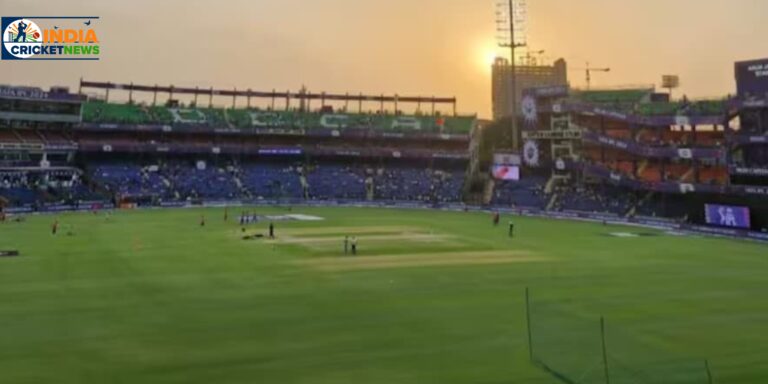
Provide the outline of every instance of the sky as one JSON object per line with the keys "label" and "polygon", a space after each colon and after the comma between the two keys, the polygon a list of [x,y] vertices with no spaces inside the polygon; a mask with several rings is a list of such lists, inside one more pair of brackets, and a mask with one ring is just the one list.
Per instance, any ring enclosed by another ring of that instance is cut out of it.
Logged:
{"label": "sky", "polygon": [[[506,52],[495,47],[495,0],[129,0],[0,0],[0,13],[4,16],[101,16],[96,25],[102,52],[98,62],[26,62],[0,61],[0,84],[44,86],[67,85],[75,89],[80,78],[97,81],[264,90],[298,90],[303,84],[311,91],[437,96],[457,96],[459,112],[487,117],[491,115],[490,64],[495,55]],[[593,74],[592,87],[660,84],[661,74],[679,74],[682,86],[678,93],[693,98],[720,96],[735,92],[733,65],[734,61],[768,57],[767,0],[528,0],[527,42],[532,50],[545,50],[544,59],[566,58],[572,68],[584,67],[588,61],[595,67],[610,67],[612,72]],[[572,86],[584,87],[585,73],[575,69],[568,74]]]}

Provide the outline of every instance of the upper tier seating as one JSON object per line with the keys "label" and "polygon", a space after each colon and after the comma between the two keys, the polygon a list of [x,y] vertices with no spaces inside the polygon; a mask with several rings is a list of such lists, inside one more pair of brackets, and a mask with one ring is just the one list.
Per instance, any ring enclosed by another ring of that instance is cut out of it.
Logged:
{"label": "upper tier seating", "polygon": [[83,105],[83,121],[89,123],[142,124],[178,124],[205,125],[215,127],[303,129],[325,128],[330,129],[341,129],[354,128],[401,132],[435,132],[461,134],[469,134],[474,126],[475,116],[465,116],[400,115],[375,113],[330,112],[301,112],[296,110],[276,111],[253,109],[228,109],[187,107],[167,108],[159,106],[145,106],[133,104],[117,104],[91,100]]}
{"label": "upper tier seating", "polygon": [[146,124],[152,121],[152,117],[141,107],[133,104],[115,104],[100,102],[89,102],[83,104],[82,110],[83,120],[87,122],[104,123],[133,124]]}

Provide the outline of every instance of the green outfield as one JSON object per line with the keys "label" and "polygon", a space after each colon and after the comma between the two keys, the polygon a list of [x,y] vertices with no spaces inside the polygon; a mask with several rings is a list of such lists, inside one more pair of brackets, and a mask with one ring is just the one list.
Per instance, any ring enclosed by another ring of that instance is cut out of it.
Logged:
{"label": "green outfield", "polygon": [[[597,329],[601,315],[607,320],[607,345],[612,383],[703,382],[703,360],[709,360],[715,383],[758,383],[768,377],[768,245],[670,234],[652,230],[527,218],[502,217],[502,225],[493,228],[490,215],[481,213],[332,208],[257,209],[258,214],[306,214],[325,220],[276,222],[276,239],[243,240],[236,217],[242,209],[233,207],[225,224],[224,209],[123,211],[109,217],[87,213],[29,217],[22,223],[0,223],[0,250],[19,249],[21,257],[0,258],[0,383],[314,383],[416,384],[488,383],[557,383],[559,379],[582,383],[599,383],[604,372]],[[556,372],[547,372],[529,361],[524,291],[531,287],[534,351]],[[343,255],[343,236],[358,238],[359,255]],[[266,233],[265,223],[248,227],[247,234]],[[507,221],[515,220],[516,238],[507,237]],[[60,222],[58,235],[50,235],[54,217]],[[207,225],[198,225],[204,213]]]}

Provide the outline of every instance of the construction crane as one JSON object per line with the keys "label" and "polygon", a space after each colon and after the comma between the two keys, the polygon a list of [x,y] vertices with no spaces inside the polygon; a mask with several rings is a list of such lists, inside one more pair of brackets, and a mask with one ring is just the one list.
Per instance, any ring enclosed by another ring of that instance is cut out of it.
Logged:
{"label": "construction crane", "polygon": [[527,65],[532,66],[536,66],[537,64],[541,64],[544,62],[543,61],[542,57],[546,50],[542,50],[532,51],[529,49],[526,53],[524,59],[524,63]]}
{"label": "construction crane", "polygon": [[587,89],[588,91],[591,87],[591,83],[592,73],[595,72],[609,72],[612,70],[609,68],[597,68],[591,67],[589,62],[587,62],[585,68],[572,68],[572,70],[581,70],[585,71],[586,75],[586,79]]}

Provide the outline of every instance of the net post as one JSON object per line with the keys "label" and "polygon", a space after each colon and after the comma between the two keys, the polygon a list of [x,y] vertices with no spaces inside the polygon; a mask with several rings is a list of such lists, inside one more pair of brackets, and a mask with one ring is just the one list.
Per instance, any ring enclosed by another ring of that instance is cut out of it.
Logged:
{"label": "net post", "polygon": [[527,327],[528,340],[529,354],[529,359],[532,363],[534,361],[533,356],[532,332],[531,323],[530,299],[529,287],[526,287],[525,294],[526,311]]}
{"label": "net post", "polygon": [[602,345],[602,350],[604,367],[605,381],[606,384],[610,384],[610,379],[608,361],[606,344],[605,331],[605,321],[604,317],[601,317],[600,320],[601,335]]}
{"label": "net post", "polygon": [[708,380],[708,384],[713,384],[713,379],[709,363],[708,359],[706,359],[705,362],[705,367]]}

